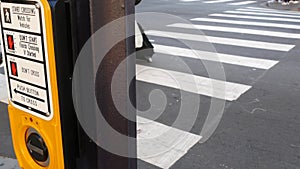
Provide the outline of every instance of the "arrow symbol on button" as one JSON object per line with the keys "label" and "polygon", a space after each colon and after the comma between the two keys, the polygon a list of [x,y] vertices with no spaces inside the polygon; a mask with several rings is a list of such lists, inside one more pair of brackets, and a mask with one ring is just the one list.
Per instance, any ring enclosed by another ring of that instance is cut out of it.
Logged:
{"label": "arrow symbol on button", "polygon": [[13,90],[16,94],[20,94],[31,98],[37,100],[41,102],[45,102],[46,101],[40,98],[35,97],[20,91],[19,92],[16,88]]}
{"label": "arrow symbol on button", "polygon": [[30,149],[31,153],[33,151],[37,153],[42,156],[44,155],[44,151],[40,148],[36,146],[35,147],[32,143],[31,145],[31,140],[27,143],[27,147]]}

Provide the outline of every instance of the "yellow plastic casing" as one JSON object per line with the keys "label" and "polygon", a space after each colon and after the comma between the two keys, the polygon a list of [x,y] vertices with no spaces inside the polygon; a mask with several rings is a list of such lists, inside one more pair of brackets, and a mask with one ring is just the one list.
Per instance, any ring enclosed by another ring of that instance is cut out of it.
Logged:
{"label": "yellow plastic casing", "polygon": [[[57,83],[55,58],[54,45],[52,23],[51,9],[47,1],[48,0],[40,0],[40,2],[43,6],[45,19],[47,45],[48,51],[48,61],[49,73],[51,85],[52,96],[53,112],[53,117],[51,120],[47,121],[40,118],[32,115],[16,108],[10,103],[9,104],[8,108],[14,149],[20,166],[23,169],[64,169],[64,160],[62,138],[61,123],[60,119],[59,100]],[[44,140],[48,149],[50,160],[48,167],[43,167],[34,161],[29,153],[26,146],[25,135],[27,131],[30,127],[35,129],[41,136]]]}

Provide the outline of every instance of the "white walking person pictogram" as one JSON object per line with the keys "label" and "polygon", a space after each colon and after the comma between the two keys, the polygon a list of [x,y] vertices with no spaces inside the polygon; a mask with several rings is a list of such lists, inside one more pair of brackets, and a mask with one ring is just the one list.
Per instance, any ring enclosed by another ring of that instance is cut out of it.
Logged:
{"label": "white walking person pictogram", "polygon": [[5,12],[6,22],[11,22],[10,19],[10,14],[6,8]]}

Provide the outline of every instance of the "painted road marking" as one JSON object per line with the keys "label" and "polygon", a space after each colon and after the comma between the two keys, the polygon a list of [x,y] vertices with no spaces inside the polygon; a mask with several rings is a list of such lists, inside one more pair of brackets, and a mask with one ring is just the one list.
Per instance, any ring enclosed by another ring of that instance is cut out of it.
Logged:
{"label": "painted road marking", "polygon": [[171,127],[165,125],[157,122],[140,117],[137,117],[137,142],[138,158],[149,163],[164,169],[168,169],[177,161],[187,153],[189,149],[199,142],[202,137],[188,132],[184,131]]}
{"label": "painted road marking", "polygon": [[193,18],[192,21],[201,21],[206,22],[223,23],[229,24],[242,25],[249,25],[254,26],[271,27],[282,28],[289,29],[300,29],[300,27],[299,25],[283,24],[274,23],[260,22],[245,21],[231,20],[220,19],[206,18]]}
{"label": "painted road marking", "polygon": [[241,5],[245,5],[249,4],[256,3],[256,1],[243,1],[241,2],[229,3],[229,5],[233,5],[236,6]]}
{"label": "painted road marking", "polygon": [[202,0],[179,0],[182,2],[197,2]]}
{"label": "painted road marking", "polygon": [[167,25],[171,27],[190,29],[196,29],[205,30],[216,31],[225,32],[238,33],[256,35],[269,36],[274,37],[287,38],[296,39],[300,39],[300,34],[293,33],[279,32],[275,31],[271,31],[252,29],[236,28],[230,27],[216,26],[202,25],[186,24],[178,23],[174,23],[176,24]]}
{"label": "painted road marking", "polygon": [[292,22],[300,22],[300,20],[298,19],[282,18],[275,17],[277,18],[271,17],[266,17],[256,16],[240,15],[224,14],[210,14],[209,16],[225,17],[234,18],[252,19],[258,20],[262,20],[277,21]]}
{"label": "painted road marking", "polygon": [[251,7],[253,6],[249,7],[251,6],[245,8],[249,9],[258,10],[267,12],[282,13],[291,14],[296,15],[300,15],[299,12],[295,11],[284,11],[273,9],[265,8]]}
{"label": "painted road marking", "polygon": [[[191,74],[168,70],[157,68],[141,65],[136,65],[137,73],[137,80],[148,83],[155,84],[168,87],[185,91],[198,94],[212,97],[226,100],[233,101],[239,98],[240,96],[251,88],[251,86],[247,85],[217,80]],[[173,80],[176,79],[176,81]],[[180,84],[180,86],[177,85]]]}
{"label": "painted road marking", "polygon": [[255,15],[270,16],[282,17],[293,18],[300,18],[300,16],[294,15],[277,14],[269,13],[253,12],[237,11],[225,11],[225,13],[229,13],[240,14],[251,15]]}
{"label": "painted road marking", "polygon": [[256,12],[270,13],[279,14],[286,14],[300,17],[300,15],[298,11],[297,13],[290,11],[287,12],[283,11],[267,10],[258,9],[244,8],[239,8],[241,9],[236,9],[237,11],[241,11]]}
{"label": "painted road marking", "polygon": [[211,4],[216,3],[221,3],[235,1],[233,0],[214,0],[210,1],[204,1],[203,3]]}
{"label": "painted road marking", "polygon": [[159,53],[171,55],[183,57],[195,59],[207,60],[210,61],[219,62],[236,65],[250,67],[262,69],[269,69],[278,63],[278,61],[263,59],[253,58],[241,56],[233,55],[218,53],[203,51],[198,50],[194,50],[183,48],[167,46],[154,44],[154,52]]}
{"label": "painted road marking", "polygon": [[218,37],[208,36],[207,36],[192,34],[181,33],[162,31],[158,31],[153,30],[149,31],[146,31],[146,34],[149,35],[163,37],[171,38],[188,40],[202,42],[209,42],[217,44],[229,45],[236,46],[252,48],[263,49],[267,50],[284,51],[288,51],[294,47],[295,45],[286,44],[257,41],[239,39]]}

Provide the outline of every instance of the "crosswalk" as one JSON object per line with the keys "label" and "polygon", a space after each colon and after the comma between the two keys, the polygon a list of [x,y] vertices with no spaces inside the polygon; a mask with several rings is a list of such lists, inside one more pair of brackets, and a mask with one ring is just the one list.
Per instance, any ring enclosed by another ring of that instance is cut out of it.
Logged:
{"label": "crosswalk", "polygon": [[299,20],[300,16],[298,15],[294,15],[284,14],[270,13],[266,13],[258,11],[253,12],[245,11],[238,10],[236,11],[225,11],[225,13],[238,14],[252,15],[265,16],[272,16],[281,17],[294,18],[298,18]]}
{"label": "crosswalk", "polygon": [[[217,80],[195,75],[168,70],[147,66],[137,65],[137,72],[143,72],[137,75],[137,80],[140,81],[160,85],[172,88],[198,94],[216,98],[232,101],[237,99],[240,95],[244,93],[251,88],[251,86],[240,84],[229,82]],[[180,84],[179,86],[174,79],[178,80]],[[224,86],[224,88],[221,87]]]}
{"label": "crosswalk", "polygon": [[256,3],[256,1],[243,1],[239,2],[229,3],[229,5],[239,6],[240,5],[246,5]]}
{"label": "crosswalk", "polygon": [[[264,22],[250,21],[246,21],[231,19],[232,20],[225,19],[207,18],[194,18],[190,21],[199,21],[217,23],[230,24],[239,25],[256,26],[263,27],[267,27],[272,28],[272,27],[288,29],[300,29],[300,25],[294,24],[287,24],[283,22],[281,23],[272,23]],[[284,18],[281,19],[284,21]]]}
{"label": "crosswalk", "polygon": [[239,46],[243,47],[254,48],[270,50],[283,51],[288,51],[294,47],[294,45],[286,44],[274,43],[270,42],[256,41],[239,39],[231,38],[227,38],[211,36],[195,35],[196,34],[178,33],[174,32],[158,31],[155,30],[151,31],[146,31],[146,34],[153,36],[158,36],[162,37],[179,39],[202,42],[207,42],[207,40],[212,43],[219,44],[235,46]]}
{"label": "crosswalk", "polygon": [[143,139],[143,141],[138,141],[138,158],[142,159],[147,162],[161,168],[169,168],[178,160],[187,153],[187,150],[197,143],[198,143],[201,138],[201,136],[177,129],[145,118],[139,117],[137,118],[138,123],[137,127],[138,129],[138,140]]}
{"label": "crosswalk", "polygon": [[[238,33],[249,34],[256,35],[269,36],[274,37],[287,38],[296,39],[300,39],[300,34],[294,33],[290,33],[274,31],[262,30],[252,29],[242,28],[238,28],[219,26],[200,25],[199,24],[195,25],[189,24],[181,24],[177,23],[177,24],[168,25],[171,27],[183,28],[190,29],[197,29],[215,31],[225,32]],[[290,50],[293,45],[287,45],[287,50]],[[221,13],[220,15],[216,14],[217,15],[210,15],[213,16],[223,16]],[[276,45],[274,44],[270,44],[274,47],[276,47]],[[246,41],[247,44],[249,44],[249,41]],[[207,37],[210,39],[212,38]],[[256,44],[259,45],[261,44]]]}
{"label": "crosswalk", "polygon": [[[209,16],[216,16],[230,18],[237,18],[246,19],[261,20],[278,21],[282,21],[283,19],[283,18],[277,17],[270,17],[272,18],[268,17],[256,16],[243,15],[227,14],[212,14]],[[296,23],[300,22],[300,20],[298,19],[294,19],[284,18],[284,20],[286,22],[296,22]]]}
{"label": "crosswalk", "polygon": [[[295,48],[294,42],[300,39],[300,24],[298,18],[299,14],[292,12],[285,12],[261,8],[249,7],[234,10],[211,14],[207,17],[194,17],[189,20],[194,24],[180,23],[172,23],[165,26],[169,29],[159,30],[149,30],[145,32],[153,40],[155,54],[153,58],[153,63],[138,62],[136,67],[137,71],[137,80],[144,83],[166,87],[175,90],[181,90],[207,97],[221,99],[231,102],[236,100],[252,88],[252,84],[257,80],[252,78],[248,81],[240,81],[235,79],[230,76],[231,68],[236,67],[240,70],[258,71],[262,74],[270,69],[280,62],[280,58],[287,52]],[[170,66],[172,57],[177,57],[194,61],[204,60],[213,63],[210,65],[221,63],[226,67],[231,67],[225,70],[226,81],[211,78],[204,74],[183,72],[178,66]],[[173,152],[176,154],[172,149],[156,156],[158,160],[154,160],[150,158],[142,157],[140,159],[161,168],[168,168],[187,153],[192,146],[191,145],[196,144],[195,139],[191,139],[190,143],[185,149],[180,151],[179,155],[174,158],[168,153]],[[189,41],[199,47],[195,49],[189,49],[175,40],[181,39]],[[202,43],[209,43],[213,44],[218,52],[217,56],[213,51],[211,51],[201,48]],[[144,153],[148,150],[156,147],[153,143],[146,146],[139,145],[140,153]],[[213,0],[205,3],[230,2],[233,0]],[[205,35],[194,34],[194,30],[201,30]],[[196,135],[192,132],[186,131],[191,137]],[[238,77],[247,77],[247,74],[243,74]],[[180,85],[175,83],[173,79],[179,81]],[[233,72],[238,75],[240,72]],[[164,161],[162,165],[160,159]],[[222,84],[225,88],[221,89]],[[193,83],[194,87],[189,83]],[[193,78],[193,81],[188,80]]]}
{"label": "crosswalk", "polygon": [[202,0],[180,0],[180,2],[197,2]]}
{"label": "crosswalk", "polygon": [[203,2],[201,3],[208,4],[224,4],[232,6],[238,6],[249,5],[257,3],[257,1],[253,0],[249,0],[245,1],[241,0],[179,0],[179,2],[184,3]]}
{"label": "crosswalk", "polygon": [[245,8],[235,9],[238,11],[247,11],[262,12],[266,13],[281,14],[285,14],[299,16],[300,14],[299,12],[295,11],[286,11],[271,9],[256,7],[249,7]]}
{"label": "crosswalk", "polygon": [[[169,46],[162,45],[158,45],[154,44],[154,49],[156,53],[168,54],[171,55],[189,58],[196,59],[206,60],[211,61],[220,62],[235,65],[250,67],[261,69],[269,69],[279,62],[277,61],[264,59],[254,58],[243,56],[232,55],[228,54],[218,53],[217,55],[213,52],[202,51],[198,50],[193,50],[184,48]],[[193,52],[195,52],[199,55],[194,55],[196,54]]]}
{"label": "crosswalk", "polygon": [[222,3],[231,2],[235,0],[212,0],[210,1],[204,1],[203,3],[209,4]]}
{"label": "crosswalk", "polygon": [[246,1],[238,0],[239,1],[235,0],[205,0],[207,1],[203,1],[203,3],[208,4],[221,4],[219,3],[223,4],[224,3],[228,5],[236,6],[247,5],[256,3],[257,1],[250,0]]}

